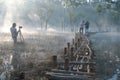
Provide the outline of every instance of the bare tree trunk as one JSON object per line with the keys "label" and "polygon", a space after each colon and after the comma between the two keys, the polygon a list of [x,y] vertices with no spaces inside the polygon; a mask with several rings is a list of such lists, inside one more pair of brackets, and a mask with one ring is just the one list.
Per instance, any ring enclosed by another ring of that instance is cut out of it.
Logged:
{"label": "bare tree trunk", "polygon": [[48,20],[46,20],[45,23],[45,30],[49,29],[48,28]]}
{"label": "bare tree trunk", "polygon": [[42,21],[40,21],[40,26],[42,30],[43,25]]}

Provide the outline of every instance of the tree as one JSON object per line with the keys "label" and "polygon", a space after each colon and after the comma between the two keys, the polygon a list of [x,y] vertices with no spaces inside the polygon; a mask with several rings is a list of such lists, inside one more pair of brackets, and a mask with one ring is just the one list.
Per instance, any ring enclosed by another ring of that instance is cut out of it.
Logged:
{"label": "tree", "polygon": [[100,14],[102,11],[102,6],[100,4],[96,7],[96,11]]}
{"label": "tree", "polygon": [[71,31],[74,31],[74,24],[75,16],[73,12],[69,11],[68,15],[69,15],[71,27]]}
{"label": "tree", "polygon": [[[64,9],[65,12],[66,9],[70,9],[66,12],[68,12],[67,16],[68,14],[68,18],[70,22],[71,27],[71,31],[76,31],[76,27],[78,23],[78,20],[80,20],[76,18],[80,18],[79,11],[77,15],[76,13],[78,12],[74,11],[74,9],[80,7],[81,5],[85,0],[60,0],[61,3]],[[64,21],[65,21],[65,20],[64,19]]]}
{"label": "tree", "polygon": [[[36,13],[38,14],[40,19],[41,27],[42,28],[44,23],[45,23],[45,27],[46,31],[48,27],[48,23],[52,15],[53,15],[54,10],[53,6],[54,8],[53,4],[49,3],[50,2],[46,3],[45,1],[46,5],[43,5],[43,2],[39,3],[39,1],[35,4],[38,4],[36,6],[37,8],[40,4],[41,6],[40,7],[36,9]],[[48,1],[49,1],[50,0],[48,0]],[[54,0],[52,0],[52,1],[53,1]]]}
{"label": "tree", "polygon": [[60,20],[61,25],[62,29],[63,32],[65,29],[65,21],[64,17],[61,17]]}

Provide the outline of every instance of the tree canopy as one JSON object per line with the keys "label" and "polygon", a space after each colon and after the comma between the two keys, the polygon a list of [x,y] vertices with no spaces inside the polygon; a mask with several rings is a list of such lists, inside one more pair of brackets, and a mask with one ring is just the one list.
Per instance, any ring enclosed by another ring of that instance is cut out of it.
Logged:
{"label": "tree canopy", "polygon": [[[28,23],[26,24],[30,25],[35,24],[35,26],[48,26],[47,24],[55,26],[57,25],[58,27],[62,24],[64,23],[65,27],[70,26],[75,25],[74,26],[78,25],[82,19],[90,20],[93,21],[98,20],[98,23],[99,21],[101,16],[104,15],[105,17],[101,17],[105,19],[102,20],[108,20],[114,24],[119,24],[120,18],[120,0],[24,0],[26,1],[20,0],[22,1],[20,5],[20,3],[14,3],[14,5],[10,5],[12,6],[10,8],[6,0],[0,0],[0,5],[1,23],[5,21],[5,20],[2,21],[2,17],[4,19],[4,18],[7,14],[7,13],[11,12],[12,16],[12,20],[14,21],[18,21],[24,24]],[[98,17],[95,17],[96,16]],[[72,25],[71,24],[72,22]]]}

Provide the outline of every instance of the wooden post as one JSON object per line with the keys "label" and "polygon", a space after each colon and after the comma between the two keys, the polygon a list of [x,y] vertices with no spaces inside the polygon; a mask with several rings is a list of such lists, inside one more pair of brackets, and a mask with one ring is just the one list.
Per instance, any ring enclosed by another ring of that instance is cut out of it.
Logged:
{"label": "wooden post", "polygon": [[67,46],[68,46],[67,53],[69,60],[70,58],[70,43],[68,41]]}
{"label": "wooden post", "polygon": [[64,66],[65,70],[69,71],[67,70],[69,70],[69,59],[67,58],[66,57]]}
{"label": "wooden post", "polygon": [[67,52],[67,48],[65,46],[64,51],[64,56],[66,56]]}
{"label": "wooden post", "polygon": [[57,56],[55,55],[53,55],[52,59],[53,67],[56,68],[57,66]]}
{"label": "wooden post", "polygon": [[79,44],[76,46],[80,47],[80,40],[79,38],[77,43]]}
{"label": "wooden post", "polygon": [[69,50],[70,46],[70,43],[69,42],[67,44]]}
{"label": "wooden post", "polygon": [[72,46],[71,48],[71,53],[70,60],[73,61],[74,59],[73,54],[74,50],[73,52],[74,48]]}
{"label": "wooden post", "polygon": [[74,39],[72,39],[72,45],[76,44],[75,43]]}
{"label": "wooden post", "polygon": [[75,43],[75,50],[77,50],[77,43]]}

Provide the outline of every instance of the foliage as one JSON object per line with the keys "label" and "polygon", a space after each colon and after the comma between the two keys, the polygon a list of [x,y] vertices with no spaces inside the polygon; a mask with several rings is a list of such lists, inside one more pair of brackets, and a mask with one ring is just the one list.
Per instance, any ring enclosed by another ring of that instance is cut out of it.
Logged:
{"label": "foliage", "polygon": [[[114,0],[116,1],[110,0],[104,0],[108,3],[110,4],[107,4],[107,9],[110,9],[111,11],[111,15],[113,15],[113,17],[112,17],[114,22],[117,24],[119,24],[120,18],[120,8],[119,10],[120,6],[120,0]],[[112,8],[112,6],[113,6],[113,7]]]}
{"label": "foliage", "polygon": [[69,7],[78,7],[82,5],[81,2],[82,4],[82,0],[61,0],[62,5],[66,8]]}
{"label": "foliage", "polygon": [[99,5],[97,5],[96,10],[99,14],[100,13],[102,12],[102,7],[99,3]]}
{"label": "foliage", "polygon": [[[103,15],[107,18],[108,18],[112,21],[111,22],[115,21],[116,24],[117,20],[119,23],[120,11],[120,0],[116,0],[116,2],[112,0],[29,0],[25,0],[23,5],[17,5],[18,3],[14,4],[17,6],[12,5],[18,10],[10,9],[12,13],[13,17],[12,16],[14,22],[15,21],[22,22],[19,24],[23,24],[23,25],[27,23],[27,25],[32,25],[37,26],[41,25],[41,27],[43,27],[48,26],[45,24],[49,24],[54,26],[58,25],[57,27],[61,25],[55,24],[58,22],[59,24],[59,20],[62,24],[66,24],[65,26],[71,25],[71,23],[72,21],[72,24],[77,25],[82,19],[93,20],[95,24],[96,17],[95,19],[92,17],[94,17],[93,13],[96,16],[103,18],[105,18],[100,16]],[[1,6],[2,7],[6,7],[4,3],[7,0],[0,0],[0,14],[2,10]],[[5,16],[7,12],[7,9],[8,8],[3,8],[6,9],[6,10],[4,15],[2,14],[1,16]],[[98,15],[97,13],[101,14],[102,15]],[[86,12],[90,11],[89,12],[89,13]],[[90,16],[91,14],[92,16]],[[50,20],[51,19],[53,20]]]}

